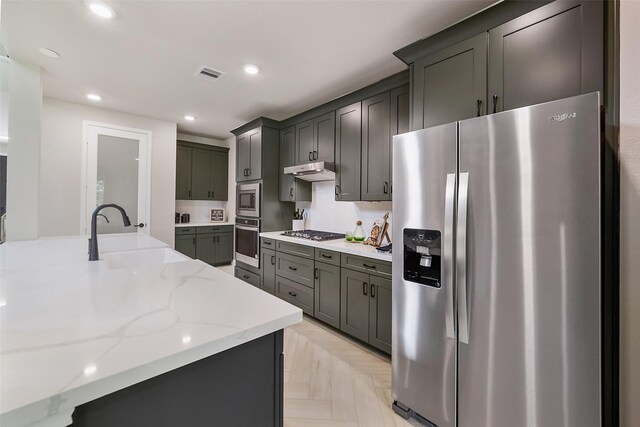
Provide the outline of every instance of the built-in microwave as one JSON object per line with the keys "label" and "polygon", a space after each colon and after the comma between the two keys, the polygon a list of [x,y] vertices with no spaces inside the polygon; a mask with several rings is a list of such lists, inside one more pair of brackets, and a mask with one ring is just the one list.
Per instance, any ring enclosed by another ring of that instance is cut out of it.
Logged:
{"label": "built-in microwave", "polygon": [[256,183],[252,184],[239,184],[236,188],[236,216],[240,216],[258,218],[260,217],[260,183]]}
{"label": "built-in microwave", "polygon": [[259,238],[260,228],[260,219],[240,218],[236,218],[235,235],[235,256],[236,260],[254,267],[259,268],[260,246]]}

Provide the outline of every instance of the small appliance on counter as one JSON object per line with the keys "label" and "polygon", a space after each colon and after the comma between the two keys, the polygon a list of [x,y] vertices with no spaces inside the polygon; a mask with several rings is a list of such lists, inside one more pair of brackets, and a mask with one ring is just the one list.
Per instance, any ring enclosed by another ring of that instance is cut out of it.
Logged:
{"label": "small appliance on counter", "polygon": [[186,213],[185,213],[181,215],[180,219],[180,223],[189,223],[190,221],[190,214]]}

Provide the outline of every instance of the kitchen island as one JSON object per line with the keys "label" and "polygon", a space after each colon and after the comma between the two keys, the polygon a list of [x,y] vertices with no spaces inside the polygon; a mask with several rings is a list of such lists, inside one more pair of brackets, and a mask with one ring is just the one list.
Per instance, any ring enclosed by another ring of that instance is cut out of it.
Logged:
{"label": "kitchen island", "polygon": [[301,310],[200,261],[187,259],[155,239],[140,235],[99,235],[101,261],[87,261],[87,239],[75,237],[8,243],[0,246],[0,425],[7,427],[30,425],[46,426],[89,425],[247,425],[252,416],[260,418],[260,425],[277,425],[282,418],[282,329],[302,320]]}

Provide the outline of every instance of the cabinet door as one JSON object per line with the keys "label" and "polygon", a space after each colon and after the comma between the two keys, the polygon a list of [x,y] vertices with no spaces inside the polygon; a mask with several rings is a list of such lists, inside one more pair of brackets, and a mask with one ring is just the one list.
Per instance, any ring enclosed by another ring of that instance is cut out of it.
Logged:
{"label": "cabinet door", "polygon": [[312,119],[298,124],[295,128],[296,164],[303,164],[311,162],[313,160],[314,142],[314,124]]}
{"label": "cabinet door", "polygon": [[216,264],[216,255],[214,238],[215,234],[201,234],[196,236],[196,258],[200,260],[209,264]]}
{"label": "cabinet door", "polygon": [[218,233],[214,235],[215,243],[215,263],[218,265],[230,264],[233,259],[233,233]]}
{"label": "cabinet door", "polygon": [[369,274],[358,272],[346,269],[341,269],[341,302],[340,329],[344,332],[349,334],[363,341],[367,342],[369,337]]}
{"label": "cabinet door", "polygon": [[192,149],[192,200],[211,200],[211,195],[212,191],[211,185],[213,178],[212,158],[213,154],[211,150],[195,148]]}
{"label": "cabinet door", "polygon": [[371,201],[380,200],[390,200],[390,111],[390,92],[384,93],[362,101],[362,157],[361,200]]}
{"label": "cabinet door", "polygon": [[340,267],[320,262],[315,262],[315,286],[314,290],[315,294],[314,303],[315,308],[314,312],[316,318],[336,328],[340,328],[340,300],[341,296],[340,289]]}
{"label": "cabinet door", "polygon": [[274,250],[262,249],[262,260],[261,264],[262,270],[262,289],[267,292],[271,294],[275,294],[276,267],[276,253]]}
{"label": "cabinet door", "polygon": [[[400,134],[405,133],[410,131],[410,91],[409,84],[390,91],[390,129],[391,137]],[[391,181],[393,178],[393,144],[391,144],[389,168]],[[392,182],[391,182],[390,189],[390,199],[392,198],[393,188]],[[390,142],[394,142],[392,138]]]}
{"label": "cabinet door", "polygon": [[312,154],[313,161],[318,161],[335,162],[335,112],[331,112],[314,119],[314,150]]}
{"label": "cabinet door", "polygon": [[603,89],[603,29],[604,3],[599,1],[563,1],[551,3],[493,29],[489,33],[489,58],[488,91],[492,112],[494,100],[496,112],[560,99]]}
{"label": "cabinet door", "polygon": [[240,182],[248,180],[247,173],[250,166],[250,160],[251,152],[250,141],[247,133],[237,136],[236,145],[237,143],[236,152],[236,181]]}
{"label": "cabinet door", "polygon": [[187,200],[191,199],[192,160],[192,148],[178,145],[176,155],[176,200]]}
{"label": "cabinet door", "polygon": [[295,178],[291,175],[284,175],[282,170],[286,167],[291,166],[296,164],[295,151],[295,127],[293,126],[280,131],[280,169],[279,173],[280,177],[279,196],[279,200],[286,202],[295,200]]}
{"label": "cabinet door", "polygon": [[361,159],[361,103],[358,102],[343,108],[336,111],[336,177],[335,181],[336,185],[335,192],[337,201],[360,201],[360,183],[361,175],[360,171]]}
{"label": "cabinet door", "polygon": [[224,152],[212,151],[212,168],[213,172],[212,183],[212,191],[211,200],[228,201],[228,153]]}
{"label": "cabinet door", "polygon": [[369,343],[374,346],[383,351],[390,354],[391,350],[392,316],[392,282],[388,279],[370,276],[370,296],[369,327]]}
{"label": "cabinet door", "polygon": [[196,258],[196,235],[195,234],[191,235],[175,235],[175,250],[191,258]]}
{"label": "cabinet door", "polygon": [[250,155],[250,161],[248,167],[249,168],[248,173],[247,180],[256,180],[261,179],[262,175],[261,173],[262,159],[262,134],[261,127],[249,132],[248,139],[249,137]]}
{"label": "cabinet door", "polygon": [[413,130],[417,130],[485,114],[487,59],[487,34],[483,33],[430,55],[417,61],[412,65],[413,97]]}

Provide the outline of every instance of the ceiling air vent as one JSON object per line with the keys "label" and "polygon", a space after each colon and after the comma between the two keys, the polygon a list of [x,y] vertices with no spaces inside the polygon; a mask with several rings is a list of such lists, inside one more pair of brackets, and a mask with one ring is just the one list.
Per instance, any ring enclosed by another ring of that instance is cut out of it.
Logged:
{"label": "ceiling air vent", "polygon": [[224,72],[216,70],[212,68],[205,66],[201,66],[194,75],[195,76],[200,78],[209,80],[213,81],[217,81],[218,79],[224,75]]}

